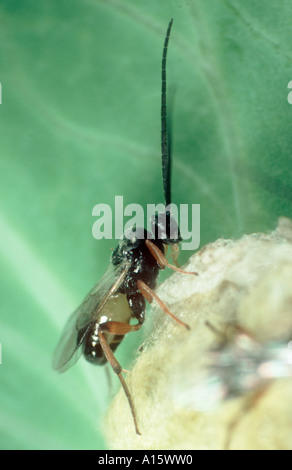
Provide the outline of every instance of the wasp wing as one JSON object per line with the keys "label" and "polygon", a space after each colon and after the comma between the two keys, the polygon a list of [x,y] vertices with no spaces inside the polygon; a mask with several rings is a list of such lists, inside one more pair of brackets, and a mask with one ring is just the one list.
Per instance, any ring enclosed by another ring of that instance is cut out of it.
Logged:
{"label": "wasp wing", "polygon": [[84,350],[81,346],[88,331],[92,323],[96,321],[98,315],[101,311],[106,303],[117,290],[122,283],[129,269],[130,264],[126,261],[115,265],[111,264],[100,280],[88,294],[80,306],[74,312],[69,319],[66,324],[61,338],[54,353],[53,360],[53,368],[60,372],[64,372],[76,363]]}

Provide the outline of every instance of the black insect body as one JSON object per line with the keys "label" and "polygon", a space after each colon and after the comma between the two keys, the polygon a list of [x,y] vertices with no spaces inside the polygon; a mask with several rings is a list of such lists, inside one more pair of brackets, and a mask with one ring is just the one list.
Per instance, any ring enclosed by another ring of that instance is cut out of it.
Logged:
{"label": "black insect body", "polygon": [[[138,324],[132,326],[130,331],[139,329],[144,322],[146,305],[145,298],[137,289],[137,281],[142,280],[151,290],[155,289],[158,275],[160,269],[157,262],[145,244],[145,239],[136,239],[130,240],[125,237],[119,244],[113,253],[111,259],[111,265],[115,268],[117,275],[120,271],[123,276],[122,281],[117,277],[121,283],[102,309],[99,316],[88,330],[83,341],[84,348],[83,352],[86,359],[95,364],[101,365],[107,362],[107,360],[98,339],[98,330],[103,331],[109,346],[113,352],[124,338],[123,334],[108,334],[105,323],[109,322],[114,323],[121,322],[128,326],[116,325],[116,331],[122,332],[129,327],[130,320],[134,318],[138,320]],[[155,240],[155,245],[164,253],[163,243],[159,240]],[[111,330],[114,325],[110,325]],[[145,238],[147,234],[145,230]]]}
{"label": "black insect body", "polygon": [[[170,265],[165,258],[164,251],[164,245],[177,245],[181,239],[178,228],[171,214],[167,211],[161,217],[156,215],[152,219],[152,235],[144,229],[137,228],[130,238],[126,236],[121,240],[112,255],[109,267],[99,282],[89,293],[80,306],[72,315],[68,321],[54,355],[53,367],[60,372],[64,372],[74,364],[82,354],[92,363],[100,365],[109,362],[114,371],[118,376],[127,397],[132,414],[137,434],[140,434],[137,422],[136,414],[131,394],[122,375],[122,368],[115,358],[113,353],[127,333],[140,329],[144,321],[145,316],[146,300],[151,303],[154,299],[164,311],[179,323],[188,328],[186,324],[172,314],[165,305],[154,292],[159,271],[167,267],[180,272],[186,273],[175,266]],[[166,205],[170,204],[170,153],[168,142],[166,120],[166,59],[168,42],[172,24],[172,19],[168,27],[164,45],[162,63],[162,103],[161,112],[162,134],[162,169],[165,201]]]}

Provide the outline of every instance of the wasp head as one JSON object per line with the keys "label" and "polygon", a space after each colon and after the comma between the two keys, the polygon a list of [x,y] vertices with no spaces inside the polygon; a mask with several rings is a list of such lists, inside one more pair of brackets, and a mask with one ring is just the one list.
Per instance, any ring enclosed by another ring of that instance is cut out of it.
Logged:
{"label": "wasp head", "polygon": [[175,219],[171,214],[170,211],[164,211],[166,212],[156,213],[153,217],[152,215],[151,221],[152,231],[154,235],[154,240],[160,240],[167,245],[178,244],[182,239],[178,225]]}

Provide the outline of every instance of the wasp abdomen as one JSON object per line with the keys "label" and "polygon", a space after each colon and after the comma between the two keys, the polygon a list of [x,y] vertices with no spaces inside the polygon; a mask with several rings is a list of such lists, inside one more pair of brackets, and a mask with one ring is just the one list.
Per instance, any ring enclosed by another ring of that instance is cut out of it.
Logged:
{"label": "wasp abdomen", "polygon": [[[107,361],[99,341],[98,334],[99,329],[103,330],[102,325],[111,321],[115,321],[129,324],[133,314],[128,302],[126,295],[119,293],[111,297],[99,314],[97,319],[88,330],[84,343],[84,357],[90,362],[97,365],[104,365]],[[103,333],[106,339],[106,340],[112,351],[116,349],[125,336],[112,334],[105,331]]]}

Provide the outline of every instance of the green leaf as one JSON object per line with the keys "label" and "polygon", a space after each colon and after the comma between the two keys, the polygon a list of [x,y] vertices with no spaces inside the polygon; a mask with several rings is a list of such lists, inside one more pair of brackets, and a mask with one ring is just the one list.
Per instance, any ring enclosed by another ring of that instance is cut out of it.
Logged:
{"label": "green leaf", "polygon": [[[2,0],[0,4],[0,80],[2,87],[2,103],[0,107],[0,156],[1,312],[0,337],[2,353],[0,401],[2,412],[0,438],[1,448],[103,448],[102,419],[110,394],[104,370],[90,366],[83,359],[62,377],[51,370],[51,356],[66,319],[106,269],[115,240],[94,240],[91,233],[93,221],[92,208],[97,203],[114,204],[115,195],[124,195],[124,204],[137,203],[142,204],[163,202],[160,160],[160,120],[161,54],[168,21],[174,18],[167,65],[169,99],[172,103],[173,153],[173,198],[175,203],[201,204],[201,245],[220,237],[237,237],[245,233],[274,229],[278,216],[291,216],[291,181],[292,107],[288,102],[288,84],[292,77],[291,34],[292,6],[290,1],[214,0],[145,1],[139,0],[54,0],[38,2],[31,0]],[[136,334],[127,336],[116,355],[124,367],[129,366],[142,336]],[[190,253],[182,252],[180,261],[185,261]]]}

